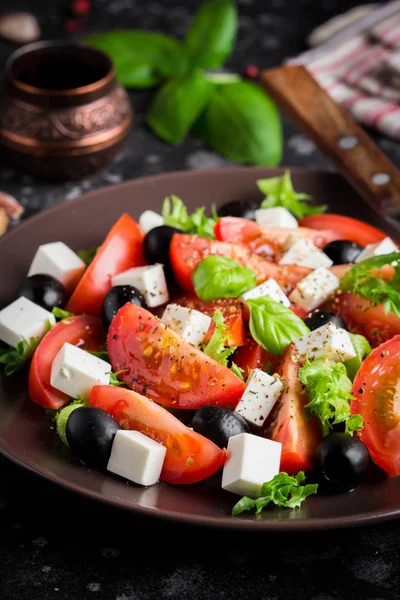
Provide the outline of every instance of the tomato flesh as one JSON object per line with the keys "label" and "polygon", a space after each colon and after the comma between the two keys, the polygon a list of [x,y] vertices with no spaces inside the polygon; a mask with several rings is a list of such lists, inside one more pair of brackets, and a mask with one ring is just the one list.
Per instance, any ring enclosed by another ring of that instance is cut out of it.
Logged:
{"label": "tomato flesh", "polygon": [[293,475],[303,470],[309,473],[312,469],[312,458],[316,447],[322,437],[317,419],[306,420],[304,407],[307,402],[307,396],[298,377],[299,361],[294,345],[290,344],[283,356],[278,372],[284,379],[285,387],[282,396],[274,408],[268,420],[265,432],[265,436],[275,441],[282,443],[282,450],[280,470]]}
{"label": "tomato flesh", "polygon": [[299,238],[307,239],[313,242],[316,246],[321,248],[329,242],[339,239],[336,233],[329,230],[318,230],[305,227],[293,228],[259,226],[256,222],[247,219],[235,217],[220,217],[217,222],[214,230],[217,239],[225,242],[244,245],[257,254],[267,258],[274,259],[278,258],[286,251],[289,238],[294,235]]}
{"label": "tomato flesh", "polygon": [[365,336],[374,348],[382,343],[390,339],[394,336],[400,334],[400,319],[392,312],[385,313],[383,305],[379,304],[374,307],[368,299],[345,292],[338,294],[331,304],[331,309],[333,313],[341,317],[344,321],[348,330],[353,333],[357,333]]}
{"label": "tomato flesh", "polygon": [[113,226],[102,244],[99,248],[92,263],[87,268],[67,304],[67,310],[76,314],[84,314],[100,315],[103,300],[106,294],[111,287],[111,278],[115,275],[135,266],[139,266],[144,264],[142,252],[142,240],[143,236],[136,222],[127,214],[123,214]]}
{"label": "tomato flesh", "polygon": [[66,342],[76,345],[85,350],[94,351],[100,351],[106,340],[105,332],[98,318],[91,316],[82,316],[78,315],[63,320],[56,324],[45,336],[41,341],[34,354],[31,362],[29,374],[29,395],[31,400],[43,406],[57,410],[70,401],[70,397],[51,386],[50,381],[51,368],[54,358]]}
{"label": "tomato flesh", "polygon": [[353,386],[353,394],[356,399],[351,402],[351,409],[353,414],[361,414],[364,420],[362,429],[358,434],[367,447],[373,461],[391,476],[396,477],[400,475],[400,335],[398,335],[376,348],[372,352],[363,362],[355,378]]}
{"label": "tomato flesh", "polygon": [[259,345],[254,339],[249,337],[246,344],[236,350],[233,356],[233,360],[237,366],[243,369],[243,375],[246,380],[251,370],[256,369],[267,371],[269,364],[274,372],[277,364],[277,356],[270,353]]}
{"label": "tomato flesh", "polygon": [[299,281],[310,273],[311,269],[294,265],[280,265],[270,262],[254,253],[244,246],[183,234],[175,234],[172,239],[170,247],[170,259],[176,281],[182,289],[193,293],[192,273],[200,262],[210,255],[216,255],[228,257],[240,264],[249,268],[256,274],[258,285],[269,278],[274,278],[286,292],[291,291]]}
{"label": "tomato flesh", "polygon": [[[224,323],[227,327],[227,336],[226,345],[230,347],[233,346],[240,346],[246,343],[246,332],[243,322],[243,318],[241,304],[238,299],[220,299],[210,302],[203,301],[193,294],[188,294],[174,298],[175,303],[188,308],[197,310],[211,317],[219,310],[222,314],[224,319]],[[212,322],[205,338],[205,343],[209,341],[215,329],[215,321]]]}
{"label": "tomato flesh", "polygon": [[176,484],[188,484],[197,482],[209,477],[222,468],[226,458],[226,453],[205,437],[193,431],[165,409],[147,398],[133,391],[111,386],[99,386],[93,387],[90,398],[90,405],[103,409],[113,416],[124,429],[137,430],[165,446],[167,450],[160,478],[161,481]]}
{"label": "tomato flesh", "polygon": [[163,405],[178,408],[195,409],[205,404],[236,405],[244,390],[244,384],[232,371],[211,358],[184,340],[147,310],[132,304],[126,304],[117,313],[111,324],[108,335],[108,352],[114,371],[121,372],[120,377],[128,387]]}
{"label": "tomato flesh", "polygon": [[299,221],[300,227],[306,227],[321,230],[328,228],[334,232],[338,236],[337,239],[344,239],[355,242],[363,246],[378,242],[388,236],[384,232],[360,220],[342,215],[326,213],[320,215],[316,215],[305,217]]}

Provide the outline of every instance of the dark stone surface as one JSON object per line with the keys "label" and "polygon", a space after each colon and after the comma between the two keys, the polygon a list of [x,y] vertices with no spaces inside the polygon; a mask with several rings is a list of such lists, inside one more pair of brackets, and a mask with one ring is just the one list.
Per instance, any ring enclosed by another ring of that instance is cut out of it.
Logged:
{"label": "dark stone surface", "polygon": [[[20,469],[4,458],[0,458],[0,600],[72,599],[145,600],[153,598],[226,600],[232,598],[327,600],[346,598],[379,600],[399,597],[400,524],[395,522],[357,529],[304,535],[252,535],[194,528],[141,518],[90,503],[52,486]],[[52,185],[22,175],[6,165],[0,166],[0,189],[15,195],[26,207],[25,217],[54,204],[75,197],[88,190],[135,177],[180,169],[198,169],[230,164],[192,137],[180,147],[168,146],[152,135],[144,125],[144,112],[152,93],[132,93],[136,114],[136,123],[125,150],[108,169],[83,182]],[[331,0],[239,0],[240,32],[236,50],[227,66],[239,71],[249,62],[268,68],[303,50],[305,38],[313,27],[358,2]],[[129,0],[94,0],[95,8],[87,23],[87,31],[130,26],[162,30],[183,36],[190,16],[200,3],[192,0],[148,2]],[[2,0],[0,10],[30,10],[39,16],[45,39],[65,37],[62,24],[66,1],[24,0]],[[327,169],[332,167],[303,135],[285,122],[285,150],[282,164]],[[393,161],[400,165],[400,146],[390,139],[373,136]],[[0,65],[15,47],[0,41]]]}

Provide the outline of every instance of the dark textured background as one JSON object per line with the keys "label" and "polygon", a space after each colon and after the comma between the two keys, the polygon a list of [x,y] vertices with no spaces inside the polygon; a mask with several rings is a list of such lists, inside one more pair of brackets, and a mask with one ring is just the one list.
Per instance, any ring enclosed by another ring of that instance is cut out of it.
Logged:
{"label": "dark textured background", "polygon": [[[363,528],[314,534],[251,535],[168,524],[118,512],[71,495],[32,476],[0,457],[0,600],[30,600],[56,598],[60,600],[146,600],[156,598],[191,600],[209,599],[332,600],[346,598],[379,600],[400,597],[400,521]],[[229,164],[194,138],[178,148],[170,147],[154,137],[145,127],[143,115],[151,94],[146,92],[131,94],[136,111],[136,122],[126,149],[108,169],[92,178],[76,183],[53,185],[37,181],[6,166],[0,166],[0,189],[15,195],[26,207],[25,217],[56,203],[73,198],[88,190],[144,175],[182,169],[200,169]],[[329,0],[239,0],[240,30],[236,50],[228,66],[239,71],[249,62],[268,68],[303,50],[305,37],[316,25],[360,2]],[[132,0],[94,0],[95,8],[86,25],[86,31],[129,26],[163,30],[182,36],[199,1],[189,0],[138,1]],[[39,17],[44,38],[64,37],[63,16],[66,3],[59,0],[0,0],[0,12],[29,9]],[[331,167],[309,140],[285,122],[285,147],[283,164],[318,169]],[[377,136],[376,140],[385,152],[400,166],[400,146],[393,141]],[[0,67],[14,47],[2,41],[0,45]]]}

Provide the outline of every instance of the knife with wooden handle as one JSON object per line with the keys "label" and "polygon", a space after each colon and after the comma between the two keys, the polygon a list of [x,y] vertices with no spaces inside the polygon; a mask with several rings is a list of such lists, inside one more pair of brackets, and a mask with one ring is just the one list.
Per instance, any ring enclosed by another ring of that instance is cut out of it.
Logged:
{"label": "knife with wooden handle", "polygon": [[392,221],[394,217],[400,217],[400,172],[368,135],[325,91],[315,80],[304,65],[324,55],[326,50],[344,43],[348,39],[366,32],[373,26],[400,12],[400,0],[395,0],[373,11],[357,23],[353,23],[335,35],[322,45],[287,61],[283,66],[262,71],[260,83],[290,120],[311,139],[359,193],[379,214],[388,218]]}
{"label": "knife with wooden handle", "polygon": [[261,75],[261,84],[279,107],[297,127],[305,133],[327,157],[371,206],[380,213],[390,217],[400,216],[400,172],[360,126],[336,103],[314,79],[302,65],[286,65],[281,67],[263,71]]}

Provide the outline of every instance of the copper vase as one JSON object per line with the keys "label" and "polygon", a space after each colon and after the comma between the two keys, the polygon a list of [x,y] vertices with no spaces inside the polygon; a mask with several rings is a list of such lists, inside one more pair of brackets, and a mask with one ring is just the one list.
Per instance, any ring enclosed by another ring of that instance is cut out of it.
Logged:
{"label": "copper vase", "polygon": [[116,80],[113,63],[107,55],[100,51],[81,44],[57,42],[40,42],[25,46],[15,52],[7,62],[5,83],[0,98],[0,140],[3,155],[13,164],[25,172],[50,180],[76,180],[89,175],[108,164],[119,150],[131,128],[133,120],[133,111],[125,90]]}

